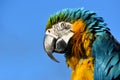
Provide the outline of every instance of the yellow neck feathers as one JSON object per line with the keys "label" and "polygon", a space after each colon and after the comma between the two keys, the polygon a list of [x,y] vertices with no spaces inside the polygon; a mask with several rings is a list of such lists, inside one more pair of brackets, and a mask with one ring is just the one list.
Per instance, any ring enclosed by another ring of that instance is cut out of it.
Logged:
{"label": "yellow neck feathers", "polygon": [[[91,57],[92,43],[94,41],[94,37],[93,34],[87,31],[85,28],[86,27],[85,23],[82,20],[78,20],[74,22],[72,26],[72,30],[74,32],[74,34],[71,40],[71,39],[69,44],[70,44],[70,46],[72,46],[72,48],[71,48],[72,50],[71,50],[70,54],[68,54],[68,56],[66,57],[67,59],[66,59],[66,62],[68,64],[68,66],[72,68],[73,71],[72,80],[83,80],[83,79],[77,79],[74,77],[73,76],[75,76],[79,74],[79,77],[80,77],[80,74],[83,74],[83,75],[89,72],[89,67],[87,67],[88,64],[87,64],[88,62],[87,61],[89,61],[91,66],[91,69],[93,69],[93,65],[92,66],[93,58],[90,58]],[[83,65],[81,66],[81,64],[86,64],[83,66]],[[90,80],[86,78],[86,79],[84,79],[84,80]],[[88,59],[90,58],[90,61],[86,59]],[[91,73],[91,71],[93,71],[93,70],[90,70],[90,73]],[[85,72],[84,74],[80,72]],[[85,70],[88,70],[85,72]],[[82,59],[83,61],[81,62]],[[81,76],[84,77],[84,76]],[[84,61],[84,60],[86,60]],[[83,68],[85,68],[83,69]],[[80,71],[80,70],[82,70]],[[79,69],[78,68],[79,68]],[[88,76],[89,76],[89,75]],[[93,78],[93,77],[92,77]]]}
{"label": "yellow neck feathers", "polygon": [[72,70],[72,73],[71,80],[94,80],[94,72],[93,59],[91,56],[90,58],[79,61],[79,62],[76,66],[75,70]]}

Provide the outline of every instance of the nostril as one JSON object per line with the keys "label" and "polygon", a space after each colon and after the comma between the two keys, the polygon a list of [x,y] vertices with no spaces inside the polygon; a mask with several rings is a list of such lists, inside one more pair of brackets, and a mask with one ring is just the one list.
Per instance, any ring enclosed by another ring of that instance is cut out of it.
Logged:
{"label": "nostril", "polygon": [[50,30],[47,31],[50,33]]}

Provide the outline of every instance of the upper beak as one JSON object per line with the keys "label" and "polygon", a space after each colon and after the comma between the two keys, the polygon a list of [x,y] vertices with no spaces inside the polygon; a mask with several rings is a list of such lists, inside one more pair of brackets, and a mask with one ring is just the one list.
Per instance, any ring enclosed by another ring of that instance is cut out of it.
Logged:
{"label": "upper beak", "polygon": [[44,39],[44,48],[48,56],[53,60],[57,62],[60,62],[51,54],[53,54],[55,47],[55,46],[57,39],[52,36],[48,35],[46,35]]}

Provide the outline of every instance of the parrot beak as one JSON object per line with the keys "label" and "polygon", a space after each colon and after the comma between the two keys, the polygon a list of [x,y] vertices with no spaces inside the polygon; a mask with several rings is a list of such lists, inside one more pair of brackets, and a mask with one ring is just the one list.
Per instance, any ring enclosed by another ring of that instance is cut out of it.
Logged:
{"label": "parrot beak", "polygon": [[53,54],[55,46],[57,39],[52,36],[48,35],[46,35],[44,39],[44,48],[47,54],[50,58],[56,62],[60,62],[51,54]]}
{"label": "parrot beak", "polygon": [[74,34],[70,29],[69,31],[60,38],[59,38],[56,36],[52,34],[48,34],[50,33],[46,34],[46,35],[44,39],[44,48],[47,54],[53,61],[58,62],[60,62],[53,56],[53,52],[56,52],[61,54],[65,53],[66,49],[67,46],[70,39]]}

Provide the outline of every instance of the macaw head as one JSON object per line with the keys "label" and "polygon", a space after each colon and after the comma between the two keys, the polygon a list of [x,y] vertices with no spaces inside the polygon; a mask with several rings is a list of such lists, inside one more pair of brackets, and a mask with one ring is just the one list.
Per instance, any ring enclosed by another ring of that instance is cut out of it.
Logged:
{"label": "macaw head", "polygon": [[[44,47],[47,54],[51,59],[57,62],[59,61],[53,56],[53,54],[54,52],[63,54],[63,53],[67,54],[68,52],[72,52],[77,53],[79,54],[75,56],[77,57],[85,55],[81,53],[87,53],[85,54],[89,56],[89,52],[92,50],[87,48],[92,46],[88,45],[92,43],[91,42],[94,38],[93,39],[93,34],[96,34],[97,37],[96,30],[101,31],[97,29],[100,28],[96,26],[100,26],[105,24],[103,24],[103,19],[100,17],[96,17],[96,13],[93,12],[88,10],[84,10],[83,8],[79,8],[77,9],[64,9],[56,13],[49,18],[47,23],[46,28],[44,40]],[[85,49],[88,49],[86,52]]]}
{"label": "macaw head", "polygon": [[68,50],[66,49],[68,45],[68,43],[70,39],[73,35],[74,33],[71,29],[72,24],[69,22],[61,21],[57,23],[52,25],[52,27],[47,29],[46,31],[46,35],[44,39],[44,46],[45,50],[50,58],[57,62],[59,62],[53,57],[52,53],[55,52],[60,53],[64,53]]}

